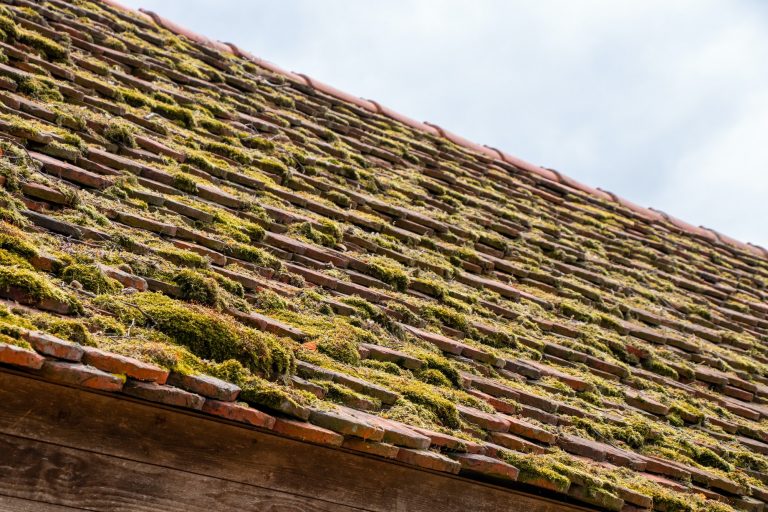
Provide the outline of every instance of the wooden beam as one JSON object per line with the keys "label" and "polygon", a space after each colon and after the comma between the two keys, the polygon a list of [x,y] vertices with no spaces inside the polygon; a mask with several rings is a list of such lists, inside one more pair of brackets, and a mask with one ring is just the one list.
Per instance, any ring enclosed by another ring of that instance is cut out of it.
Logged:
{"label": "wooden beam", "polygon": [[[166,408],[113,395],[101,394],[40,381],[21,374],[0,371],[0,433],[5,434],[4,445],[10,447],[13,438],[21,443],[27,440],[55,445],[54,452],[73,464],[87,451],[97,463],[89,477],[99,481],[98,467],[113,467],[109,481],[99,483],[102,493],[112,489],[120,493],[130,477],[117,468],[153,467],[154,479],[173,481],[174,485],[164,484],[145,496],[147,503],[166,504],[170,496],[184,504],[187,493],[200,489],[218,496],[217,487],[239,489],[232,496],[242,492],[244,511],[254,496],[278,496],[287,499],[282,493],[304,499],[316,511],[315,502],[333,503],[333,510],[345,510],[341,505],[371,511],[493,511],[568,512],[587,509],[454,476],[440,474],[340,450],[296,441],[198,414]],[[64,496],[68,481],[57,479],[48,497],[55,499],[57,488]],[[176,472],[182,472],[197,485],[192,488],[182,484]],[[0,463],[3,474],[15,470]],[[92,485],[92,481],[77,479],[83,484]],[[75,501],[51,501],[68,505]]]}
{"label": "wooden beam", "polygon": [[43,502],[26,500],[2,495],[0,495],[0,512],[72,512],[85,509],[68,507],[49,504]]}
{"label": "wooden beam", "polygon": [[245,512],[278,511],[359,512],[357,509],[309,498],[167,468],[27,439],[0,434],[0,451],[3,461],[1,466],[15,468],[4,473],[0,481],[0,493],[11,495],[24,499],[55,503],[87,510],[155,512],[159,509],[169,512],[209,512],[213,510],[236,510]]}

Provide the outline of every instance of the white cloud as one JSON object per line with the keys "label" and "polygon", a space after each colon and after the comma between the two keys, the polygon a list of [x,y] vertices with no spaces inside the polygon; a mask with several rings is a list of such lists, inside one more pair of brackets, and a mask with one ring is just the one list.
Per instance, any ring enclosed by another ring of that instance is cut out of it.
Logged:
{"label": "white cloud", "polygon": [[[411,117],[429,120],[478,142],[497,146],[528,160],[550,166],[587,183],[609,189],[639,203],[654,206],[695,224],[706,224],[731,236],[768,245],[768,232],[762,221],[768,212],[762,201],[767,188],[766,145],[762,140],[768,108],[768,19],[760,2],[719,0],[543,0],[539,1],[471,0],[296,0],[279,2],[232,0],[123,0],[127,5],[148,7],[198,32],[234,43],[282,66],[308,74],[357,95],[373,98]],[[738,160],[738,171],[725,163]]]}

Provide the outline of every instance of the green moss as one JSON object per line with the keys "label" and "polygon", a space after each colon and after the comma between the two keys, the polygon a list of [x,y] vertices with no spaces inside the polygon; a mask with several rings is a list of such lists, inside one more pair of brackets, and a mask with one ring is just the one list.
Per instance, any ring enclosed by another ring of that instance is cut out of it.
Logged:
{"label": "green moss", "polygon": [[206,116],[204,116],[198,119],[198,124],[203,128],[213,134],[218,135],[227,135],[232,133],[232,128],[226,124],[213,118]]}
{"label": "green moss", "polygon": [[198,193],[198,189],[197,182],[192,178],[189,175],[179,172],[173,174],[173,186],[178,189],[184,192],[195,195]]}
{"label": "green moss", "polygon": [[12,288],[16,288],[24,291],[32,298],[39,301],[48,299],[67,304],[70,308],[70,312],[78,312],[82,310],[82,306],[77,299],[54,286],[45,276],[29,269],[18,266],[0,266],[0,290],[8,290]]}
{"label": "green moss", "polygon": [[101,134],[109,141],[119,145],[131,148],[135,148],[136,144],[134,136],[135,130],[133,126],[123,121],[112,118]]}
{"label": "green moss", "polygon": [[316,340],[318,351],[327,355],[338,361],[357,366],[360,362],[360,358],[358,346],[361,341],[372,341],[367,333],[363,330],[343,322],[337,322],[334,329]]}
{"label": "green moss", "polygon": [[209,262],[207,258],[194,252],[182,249],[170,248],[162,248],[157,250],[157,254],[166,259],[180,265],[197,268],[204,268],[208,266]]}
{"label": "green moss", "polygon": [[272,290],[264,289],[255,294],[254,305],[261,310],[267,312],[285,310],[288,304],[283,298]]}
{"label": "green moss", "polygon": [[218,210],[215,214],[215,226],[218,231],[232,238],[241,243],[256,243],[260,242],[264,239],[266,232],[263,227],[249,220],[238,217],[228,212]]}
{"label": "green moss", "polygon": [[134,89],[123,87],[118,87],[117,90],[125,103],[131,106],[139,108],[141,107],[154,105],[154,103],[148,96]]}
{"label": "green moss", "polygon": [[22,29],[17,29],[16,39],[20,42],[29,46],[41,52],[48,59],[52,61],[68,61],[69,52],[67,48],[59,44],[54,41],[35,32]]}
{"label": "green moss", "polygon": [[331,221],[323,221],[320,225],[307,222],[299,223],[291,225],[290,231],[311,242],[328,247],[335,247],[339,242],[341,237],[341,233],[337,226]]}
{"label": "green moss", "polygon": [[372,275],[385,283],[392,285],[396,290],[401,291],[407,290],[409,283],[409,277],[402,265],[392,259],[382,256],[376,256],[371,258],[367,261]]}
{"label": "green moss", "polygon": [[599,321],[599,317],[586,306],[579,302],[568,300],[564,300],[560,302],[559,307],[560,313],[565,317],[588,323],[596,323]]}
{"label": "green moss", "polygon": [[428,378],[433,378],[438,381],[444,381],[433,373],[438,371],[448,383],[448,385],[453,385],[457,387],[461,387],[461,379],[458,371],[450,360],[440,355],[425,352],[417,355],[424,363],[421,372],[417,374],[417,377],[428,382]]}
{"label": "green moss", "polygon": [[33,317],[32,321],[37,328],[51,334],[59,337],[82,345],[95,346],[95,340],[82,320],[77,320],[60,318],[45,314],[40,314]]}
{"label": "green moss", "polygon": [[245,147],[256,149],[263,151],[272,151],[275,146],[273,142],[264,138],[254,135],[242,137],[240,139],[242,143]]}
{"label": "green moss", "polygon": [[524,454],[505,450],[500,453],[502,459],[519,469],[519,473],[518,480],[524,483],[531,480],[544,480],[554,485],[558,492],[566,492],[570,486],[571,482],[567,477],[557,470],[557,464],[546,456]]}
{"label": "green moss", "polygon": [[32,269],[32,265],[25,259],[17,254],[8,251],[4,249],[0,249],[0,265],[7,266],[15,265],[19,266],[23,268]]}
{"label": "green moss", "polygon": [[197,356],[220,362],[230,359],[235,359],[254,372],[266,374],[284,374],[293,370],[293,356],[289,341],[241,325],[232,318],[201,306],[189,305],[157,293],[145,292],[122,298],[103,296],[97,297],[96,303],[116,315],[127,325],[135,324],[154,328],[168,336],[175,342],[187,347]]}
{"label": "green moss", "polygon": [[194,166],[206,172],[211,173],[215,171],[215,167],[211,160],[205,156],[205,153],[199,151],[193,150],[187,150],[185,154],[185,162]]}
{"label": "green moss", "polygon": [[366,367],[385,372],[386,373],[397,376],[402,376],[405,372],[396,364],[391,362],[385,361],[380,361],[371,359],[368,359],[361,361],[361,364]]}
{"label": "green moss", "polygon": [[32,351],[32,347],[29,343],[22,339],[13,337],[3,333],[0,333],[0,344],[4,344],[16,346],[23,349]]}
{"label": "green moss", "polygon": [[183,126],[187,128],[193,128],[196,124],[194,113],[190,110],[179,106],[161,102],[157,102],[152,107],[153,111],[170,120],[179,122]]}
{"label": "green moss", "polygon": [[219,286],[215,279],[206,276],[199,272],[187,269],[183,269],[173,277],[173,282],[177,284],[181,291],[181,297],[186,300],[200,304],[216,307],[221,307],[222,303],[221,291]]}
{"label": "green moss", "polygon": [[241,164],[246,165],[250,164],[252,160],[250,156],[245,151],[230,144],[215,142],[210,142],[205,145],[206,150],[219,155],[230,159]]}
{"label": "green moss", "polygon": [[416,286],[417,285],[418,289],[424,293],[439,300],[443,299],[447,296],[448,292],[447,288],[440,282],[434,279],[424,278],[416,278],[412,280]]}
{"label": "green moss", "polygon": [[280,272],[283,268],[282,262],[272,255],[263,249],[243,244],[230,244],[227,248],[227,252],[235,257],[254,264],[260,267],[271,268]]}
{"label": "green moss", "polygon": [[15,78],[17,85],[17,91],[22,94],[26,94],[35,99],[50,102],[60,102],[64,99],[58,88],[52,80],[45,78],[40,78],[29,75],[19,76]]}
{"label": "green moss", "polygon": [[679,376],[677,371],[665,363],[660,359],[654,356],[644,359],[641,362],[643,367],[652,372],[662,375],[670,377],[675,380],[678,380]]}
{"label": "green moss", "polygon": [[331,191],[327,193],[327,198],[332,202],[338,206],[345,209],[351,207],[351,201],[348,196],[339,192],[335,191]]}
{"label": "green moss", "polygon": [[281,176],[288,173],[288,168],[284,163],[279,160],[275,158],[269,157],[261,157],[263,158],[258,158],[253,161],[253,164],[259,168],[264,171],[278,174]]}
{"label": "green moss", "polygon": [[85,290],[98,294],[109,293],[116,293],[122,291],[123,287],[119,282],[107,276],[98,268],[94,265],[75,263],[64,268],[61,272],[61,278],[67,282],[77,281],[82,285]]}
{"label": "green moss", "polygon": [[4,41],[8,39],[16,39],[20,29],[13,19],[12,19],[7,15],[0,15],[0,31],[2,31]]}
{"label": "green moss", "polygon": [[422,384],[412,383],[404,387],[400,392],[404,398],[413,403],[424,408],[432,414],[433,414],[438,423],[445,427],[455,429],[460,427],[460,420],[458,412],[453,402]]}
{"label": "green moss", "polygon": [[6,223],[0,223],[0,248],[18,255],[26,259],[32,258],[37,255],[37,249],[27,238],[22,231]]}

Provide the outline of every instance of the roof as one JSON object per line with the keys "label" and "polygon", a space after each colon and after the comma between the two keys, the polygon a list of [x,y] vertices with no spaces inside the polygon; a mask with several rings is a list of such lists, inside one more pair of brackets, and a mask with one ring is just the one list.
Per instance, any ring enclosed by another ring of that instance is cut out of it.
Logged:
{"label": "roof", "polygon": [[462,138],[265,62],[235,47],[192,34],[154,14],[133,12],[110,2],[16,1],[0,10],[0,134],[0,298],[0,363],[44,379],[200,412],[294,438],[471,478],[482,476],[611,510],[761,510],[768,497],[768,366],[765,250],[681,221]]}

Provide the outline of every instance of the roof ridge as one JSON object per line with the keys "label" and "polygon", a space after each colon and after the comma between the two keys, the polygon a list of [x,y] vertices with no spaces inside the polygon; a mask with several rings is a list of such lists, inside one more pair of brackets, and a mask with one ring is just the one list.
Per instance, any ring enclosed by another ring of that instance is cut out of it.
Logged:
{"label": "roof ridge", "polygon": [[540,179],[546,180],[606,201],[614,202],[634,213],[638,218],[649,224],[667,222],[677,229],[689,235],[728,246],[768,260],[768,249],[755,244],[742,242],[713,229],[702,226],[696,226],[652,207],[644,207],[608,191],[586,185],[555,170],[536,165],[495,148],[485,145],[481,145],[429,122],[420,122],[386,107],[375,101],[355,96],[304,74],[286,70],[271,62],[253,55],[239,48],[233,43],[216,41],[190,30],[151,11],[141,8],[137,10],[123,5],[115,0],[99,0],[104,4],[136,14],[178,35],[183,36],[201,45],[248,60],[261,67],[297,83],[354,105],[370,112],[383,115],[410,127],[445,139],[461,147],[484,155],[535,175]]}

